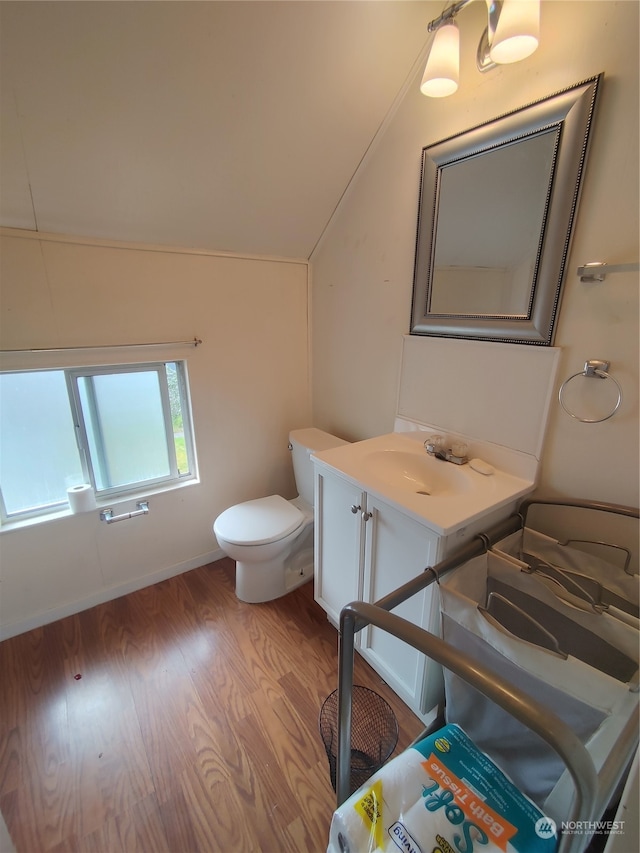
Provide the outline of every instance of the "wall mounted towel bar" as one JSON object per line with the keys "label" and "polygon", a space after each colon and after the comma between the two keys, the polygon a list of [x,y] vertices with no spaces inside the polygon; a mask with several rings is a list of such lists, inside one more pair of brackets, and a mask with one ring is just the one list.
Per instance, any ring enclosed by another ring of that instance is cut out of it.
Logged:
{"label": "wall mounted towel bar", "polygon": [[607,274],[629,272],[636,272],[640,270],[640,263],[619,264],[614,265],[598,262],[593,262],[577,268],[577,273],[580,277],[580,281],[587,282],[603,281]]}

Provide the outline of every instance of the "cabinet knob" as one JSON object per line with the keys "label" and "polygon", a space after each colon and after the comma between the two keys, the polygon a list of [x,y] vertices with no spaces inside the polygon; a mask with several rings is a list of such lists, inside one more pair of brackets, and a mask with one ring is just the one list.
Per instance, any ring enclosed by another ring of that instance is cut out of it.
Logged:
{"label": "cabinet knob", "polygon": [[374,515],[370,512],[363,511],[362,514],[362,518],[365,522],[369,520]]}
{"label": "cabinet knob", "polygon": [[357,514],[361,509],[361,506],[359,505],[355,505],[355,504],[351,506],[351,511],[353,514]]}

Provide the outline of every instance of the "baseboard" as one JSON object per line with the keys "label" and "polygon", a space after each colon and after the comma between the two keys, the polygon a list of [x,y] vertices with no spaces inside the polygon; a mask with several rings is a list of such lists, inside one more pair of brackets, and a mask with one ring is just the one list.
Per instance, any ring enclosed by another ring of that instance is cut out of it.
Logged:
{"label": "baseboard", "polygon": [[22,620],[0,626],[0,641],[26,632],[122,596],[199,567],[218,560],[225,556],[221,549],[217,549],[186,561],[116,586],[102,589],[85,598],[48,610],[40,612]]}

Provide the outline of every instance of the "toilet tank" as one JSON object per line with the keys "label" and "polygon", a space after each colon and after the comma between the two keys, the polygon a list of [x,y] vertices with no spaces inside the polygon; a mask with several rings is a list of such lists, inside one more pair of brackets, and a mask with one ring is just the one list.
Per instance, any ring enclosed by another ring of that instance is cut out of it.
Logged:
{"label": "toilet tank", "polygon": [[314,502],[314,478],[313,465],[310,459],[312,452],[324,450],[350,443],[342,439],[316,428],[307,428],[291,431],[289,435],[295,479],[298,493],[311,507]]}

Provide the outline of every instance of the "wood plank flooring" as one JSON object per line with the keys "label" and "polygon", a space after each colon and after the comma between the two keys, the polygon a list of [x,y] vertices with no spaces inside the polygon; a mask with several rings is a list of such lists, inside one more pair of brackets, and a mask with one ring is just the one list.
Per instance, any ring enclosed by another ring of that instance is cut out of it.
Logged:
{"label": "wood plank flooring", "polygon": [[[313,599],[312,582],[277,601],[259,605],[243,604],[234,595],[234,562],[225,559],[0,643],[0,808],[18,853],[123,853],[196,853],[289,853],[325,851],[335,798],[317,723],[323,699],[337,687],[337,633]],[[399,752],[421,731],[421,723],[357,655],[355,682],[376,689],[393,707],[400,726]]]}

